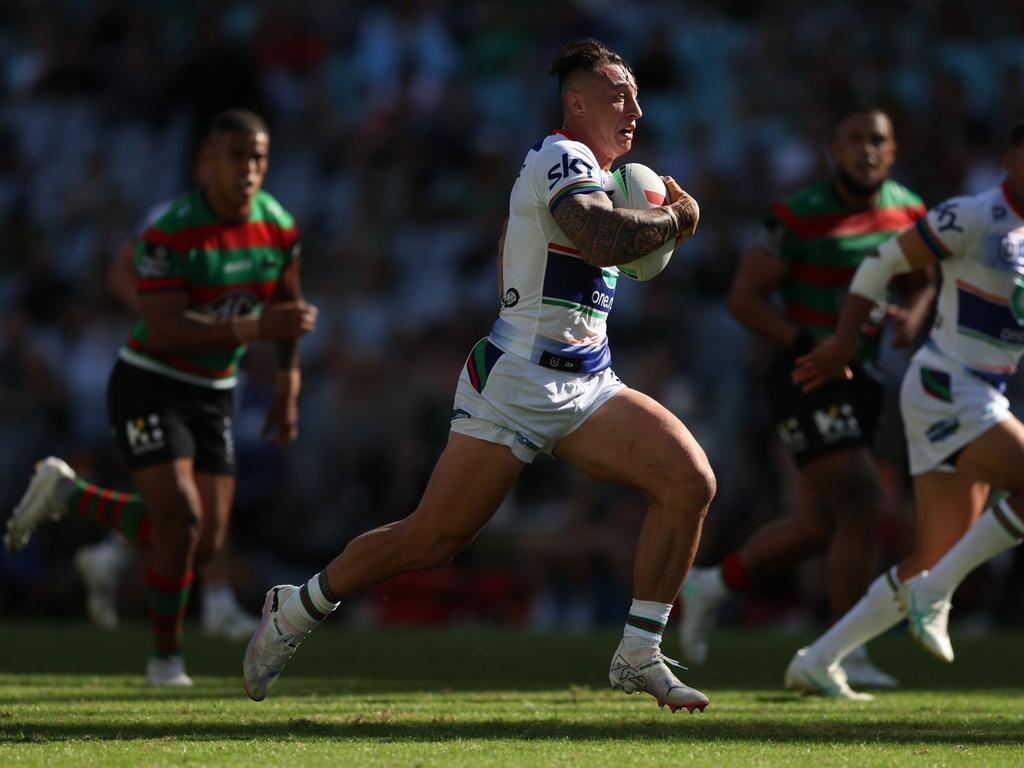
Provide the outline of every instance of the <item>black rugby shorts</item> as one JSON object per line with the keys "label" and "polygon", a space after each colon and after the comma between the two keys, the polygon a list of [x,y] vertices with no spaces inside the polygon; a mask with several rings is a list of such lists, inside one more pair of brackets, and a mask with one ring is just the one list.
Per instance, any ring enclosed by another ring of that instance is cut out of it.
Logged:
{"label": "black rugby shorts", "polygon": [[881,384],[857,364],[850,365],[854,375],[852,380],[833,380],[811,393],[805,393],[791,381],[795,355],[788,351],[782,351],[773,359],[766,372],[765,387],[775,420],[777,432],[798,465],[802,465],[809,460],[839,451],[862,447],[873,448],[880,420],[883,393]]}
{"label": "black rugby shorts", "polygon": [[217,475],[234,475],[235,465],[232,422],[234,389],[219,390],[182,382],[119,360],[112,371],[107,388],[108,415],[113,435],[130,471],[172,461],[177,458],[193,457],[195,471]]}

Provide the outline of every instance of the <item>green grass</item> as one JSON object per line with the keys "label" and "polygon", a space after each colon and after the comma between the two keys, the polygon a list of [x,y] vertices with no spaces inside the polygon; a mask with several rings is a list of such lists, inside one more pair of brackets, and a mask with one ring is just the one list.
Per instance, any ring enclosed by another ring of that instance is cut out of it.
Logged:
{"label": "green grass", "polygon": [[781,674],[791,654],[808,636],[720,632],[713,637],[711,664],[681,676],[710,695],[713,703],[703,715],[660,711],[652,698],[611,692],[604,677],[617,632],[577,636],[542,636],[496,631],[401,630],[351,631],[330,623],[306,642],[270,697],[259,705],[246,699],[240,683],[241,645],[204,640],[191,625],[188,640],[189,670],[198,685],[189,691],[149,690],[142,681],[148,639],[141,625],[106,635],[79,624],[31,624],[5,621],[0,629],[0,766],[241,765],[296,766],[545,766],[549,765],[726,766],[1019,766],[1024,764],[1024,669],[1019,662],[1024,634],[956,638],[957,664],[947,667],[923,655],[903,633],[887,636],[871,646],[876,663],[903,678],[900,692],[880,692],[873,703],[827,701],[790,694],[780,687]]}

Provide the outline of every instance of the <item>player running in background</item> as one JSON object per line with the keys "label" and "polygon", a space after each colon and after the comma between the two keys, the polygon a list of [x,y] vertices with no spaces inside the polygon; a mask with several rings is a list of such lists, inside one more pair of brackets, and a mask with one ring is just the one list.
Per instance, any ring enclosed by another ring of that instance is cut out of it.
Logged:
{"label": "player running in background", "polygon": [[[863,256],[926,213],[919,197],[888,177],[897,152],[891,119],[878,108],[858,106],[838,114],[830,126],[829,148],[833,164],[832,177],[808,186],[772,208],[758,234],[744,254],[730,293],[730,308],[736,318],[780,348],[766,371],[765,385],[780,436],[798,468],[798,507],[789,515],[761,526],[714,568],[693,567],[682,590],[681,641],[685,658],[695,665],[706,662],[707,635],[727,595],[749,589],[763,574],[827,552],[827,588],[831,610],[837,619],[861,596],[875,567],[877,527],[882,510],[882,491],[872,447],[881,409],[882,391],[874,365],[879,351],[883,314],[876,315],[861,329],[859,353],[850,381],[835,382],[809,395],[789,381],[794,359],[834,331],[849,282]],[[924,323],[934,291],[924,279],[908,294],[906,307],[893,308],[894,344],[909,344]],[[862,648],[847,661],[850,676],[870,685],[896,685],[895,679],[875,668]],[[782,310],[772,299],[780,293]]]}
{"label": "player running in background", "polygon": [[141,318],[120,353],[107,387],[110,422],[139,494],[128,494],[99,488],[81,479],[60,459],[50,457],[40,462],[26,492],[8,522],[5,542],[9,552],[20,550],[43,519],[60,517],[71,510],[114,528],[144,551],[146,593],[154,647],[145,672],[150,685],[190,685],[181,650],[184,614],[192,583],[194,562],[204,562],[220,549],[227,531],[234,492],[234,458],[231,417],[237,364],[249,342],[265,340],[277,343],[279,372],[263,433],[282,445],[297,436],[298,338],[314,328],[317,310],[300,299],[298,252],[293,218],[261,187],[268,167],[269,133],[261,117],[233,109],[215,118],[203,151],[208,174],[206,185],[179,198],[141,237],[135,252]]}
{"label": "player running in background", "polygon": [[[1004,163],[1007,174],[1003,185],[974,196],[953,198],[935,207],[917,225],[879,247],[876,258],[865,259],[856,274],[834,338],[797,360],[792,381],[814,391],[842,373],[844,364],[855,355],[857,329],[884,297],[890,277],[937,264],[943,283],[929,340],[915,354],[901,384],[901,405],[913,479],[916,519],[914,547],[908,557],[876,579],[858,603],[822,637],[796,654],[785,675],[788,688],[840,698],[867,698],[851,690],[838,665],[852,648],[884,632],[906,616],[910,631],[933,655],[949,663],[954,659],[947,628],[952,593],[971,570],[995,555],[1020,543],[1024,534],[1024,424],[1011,414],[1004,389],[1024,353],[1024,124],[1022,120],[1012,129]],[[984,510],[985,501],[992,487],[1010,492]]]}
{"label": "player running in background", "polygon": [[[86,609],[90,620],[100,628],[110,630],[118,626],[117,592],[119,583],[134,560],[136,550],[115,530],[102,540],[79,548],[73,559],[74,565],[86,588]],[[258,619],[244,611],[239,604],[230,580],[229,550],[226,544],[206,562],[198,566],[201,584],[200,605],[200,626],[205,635],[236,641],[247,639],[258,626]],[[138,276],[134,265],[136,240],[128,240],[118,252],[107,274],[107,285],[109,292],[136,315],[140,311],[137,284]],[[146,215],[139,236],[165,214],[173,203],[172,199],[154,206]],[[204,185],[204,163],[201,155],[197,160],[196,178],[200,186]]]}
{"label": "player running in background", "polygon": [[264,699],[299,644],[343,599],[401,573],[446,563],[473,541],[509,491],[524,466],[540,452],[555,455],[594,478],[637,487],[649,500],[634,559],[634,596],[621,641],[612,658],[609,676],[613,685],[630,693],[644,691],[671,708],[704,709],[709,699],[675,678],[660,651],[661,637],[675,597],[693,556],[716,482],[704,453],[684,425],[669,411],[650,398],[623,385],[612,371],[605,321],[612,306],[619,265],[649,253],[671,238],[678,244],[692,235],[698,220],[698,206],[672,179],[667,180],[671,203],[646,210],[615,209],[604,190],[612,162],[630,150],[641,113],[634,76],[620,56],[593,39],[567,44],[556,56],[551,72],[558,76],[564,117],[564,127],[537,142],[527,153],[511,193],[509,216],[499,242],[501,309],[491,331],[470,353],[456,389],[450,436],[417,507],[408,517],[357,536],[325,569],[300,586],[280,585],[268,590],[261,627],[250,642],[243,662],[245,689],[253,700]]}

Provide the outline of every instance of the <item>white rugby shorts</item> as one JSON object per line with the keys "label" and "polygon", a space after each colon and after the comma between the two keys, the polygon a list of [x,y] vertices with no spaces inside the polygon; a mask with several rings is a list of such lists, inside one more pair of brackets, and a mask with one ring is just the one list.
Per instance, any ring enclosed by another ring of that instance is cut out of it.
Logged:
{"label": "white rugby shorts", "polygon": [[451,424],[452,431],[487,441],[509,446],[515,456],[525,463],[531,463],[539,451],[551,455],[556,444],[579,427],[610,398],[626,387],[610,368],[591,374],[578,374],[553,370],[503,351],[485,338],[474,346],[461,373],[454,400]]}
{"label": "white rugby shorts", "polygon": [[900,400],[911,474],[917,475],[932,471],[952,472],[956,470],[947,460],[986,431],[1009,415],[1009,401],[999,390],[954,361],[925,346],[917,351],[909,364],[901,385]]}

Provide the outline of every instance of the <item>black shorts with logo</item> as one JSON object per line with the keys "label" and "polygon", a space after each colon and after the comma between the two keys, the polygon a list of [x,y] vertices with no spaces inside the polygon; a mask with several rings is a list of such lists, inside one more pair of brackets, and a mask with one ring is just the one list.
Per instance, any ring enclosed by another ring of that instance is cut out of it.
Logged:
{"label": "black shorts with logo", "polygon": [[785,350],[774,357],[766,373],[765,386],[775,419],[777,432],[799,466],[809,460],[843,450],[860,447],[872,448],[880,419],[883,393],[881,384],[857,364],[850,365],[854,375],[852,380],[833,380],[811,393],[804,393],[799,386],[792,383],[791,376],[796,355]]}
{"label": "black shorts with logo", "polygon": [[116,443],[131,471],[185,457],[193,457],[195,471],[217,475],[233,475],[235,466],[232,424],[234,389],[219,390],[182,382],[138,367],[119,360],[112,371],[107,388],[108,415]]}

